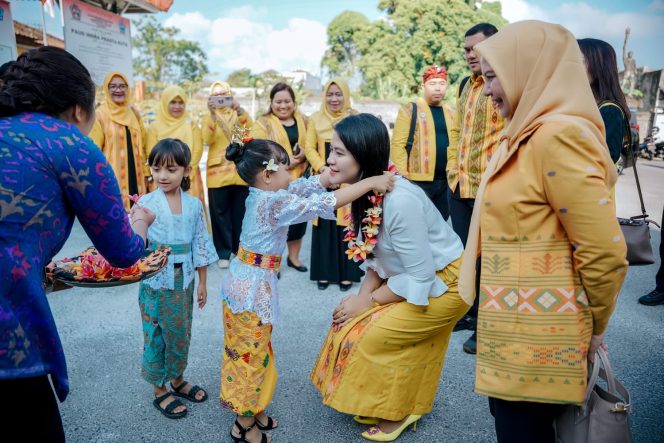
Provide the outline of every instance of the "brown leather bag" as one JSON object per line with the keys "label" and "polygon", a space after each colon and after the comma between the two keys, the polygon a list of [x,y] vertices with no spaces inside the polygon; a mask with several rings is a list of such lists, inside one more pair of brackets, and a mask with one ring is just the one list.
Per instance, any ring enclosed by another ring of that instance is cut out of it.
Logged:
{"label": "brown leather bag", "polygon": [[640,201],[642,214],[631,217],[629,219],[617,218],[622,230],[627,246],[627,259],[630,265],[649,265],[655,263],[655,257],[652,250],[650,230],[649,224],[652,223],[659,227],[657,223],[649,219],[645,207],[643,199],[635,160],[633,165],[633,169]]}
{"label": "brown leather bag", "polygon": [[[632,443],[629,416],[632,409],[629,392],[625,388],[615,377],[606,352],[600,347],[596,354],[586,393],[585,401],[581,406],[569,405],[565,406],[562,413],[555,419],[556,443]],[[607,391],[597,383],[601,379],[609,386]]]}

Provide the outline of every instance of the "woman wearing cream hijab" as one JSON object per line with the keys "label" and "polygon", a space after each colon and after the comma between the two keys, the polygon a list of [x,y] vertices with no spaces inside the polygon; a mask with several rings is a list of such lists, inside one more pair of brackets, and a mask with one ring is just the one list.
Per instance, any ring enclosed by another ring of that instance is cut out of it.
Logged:
{"label": "woman wearing cream hijab", "polygon": [[604,141],[604,127],[587,80],[580,50],[573,35],[561,26],[535,21],[527,21],[510,25],[474,48],[481,56],[482,71],[486,80],[485,95],[490,96],[506,121],[502,143],[486,170],[476,201],[460,277],[459,290],[466,303],[473,304],[476,256],[482,256],[477,346],[476,392],[488,396],[499,442],[554,442],[553,422],[561,404],[582,404],[586,390],[587,361],[600,345],[627,270],[625,242],[616,219],[610,191],[616,180],[616,172]]}
{"label": "woman wearing cream hijab", "polygon": [[131,104],[132,91],[127,78],[121,72],[112,72],[104,79],[103,92],[105,100],[96,111],[96,122],[89,136],[106,156],[117,177],[126,207],[130,207],[128,195],[147,193],[147,179],[150,175],[149,169],[146,164],[147,157],[145,153],[146,131],[139,113]]}
{"label": "woman wearing cream hijab", "polygon": [[186,93],[180,86],[168,86],[162,93],[156,119],[149,127],[147,133],[147,151],[148,155],[157,142],[166,138],[172,138],[181,140],[189,146],[192,156],[191,162],[192,170],[190,174],[191,186],[188,192],[192,195],[200,199],[205,208],[204,188],[198,167],[203,151],[201,129],[190,117],[186,109]]}
{"label": "woman wearing cream hijab", "polygon": [[202,125],[203,142],[209,145],[207,164],[207,180],[208,194],[213,240],[218,255],[220,259],[218,263],[220,268],[227,268],[231,254],[237,252],[238,248],[242,222],[245,210],[245,201],[248,195],[248,186],[237,174],[234,162],[228,161],[225,157],[226,150],[230,143],[234,127],[238,126],[251,129],[253,123],[250,117],[233,97],[230,85],[225,82],[216,82],[211,85],[208,106],[210,113],[203,118]]}
{"label": "woman wearing cream hijab", "polygon": [[[362,274],[358,265],[354,262],[346,259],[346,244],[343,240],[344,230],[349,223],[346,216],[350,213],[350,205],[337,210],[337,222],[319,219],[314,222],[312,235],[311,268],[310,276],[311,280],[317,280],[319,289],[326,289],[330,282],[339,283],[342,291],[347,291],[352,286],[352,282],[359,282]],[[310,116],[305,144],[305,155],[314,172],[321,173],[327,168],[326,160],[329,155],[334,125],[348,115],[357,114],[355,110],[351,108],[350,91],[346,82],[340,78],[332,78],[325,86],[323,92],[323,100],[319,110]]]}

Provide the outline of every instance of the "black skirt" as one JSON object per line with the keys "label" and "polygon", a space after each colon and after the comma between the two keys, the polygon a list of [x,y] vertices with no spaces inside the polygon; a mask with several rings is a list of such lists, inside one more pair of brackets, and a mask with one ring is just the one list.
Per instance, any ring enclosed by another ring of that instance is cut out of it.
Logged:
{"label": "black skirt", "polygon": [[295,224],[289,226],[288,234],[287,238],[287,242],[299,240],[303,238],[306,232],[307,222]]}
{"label": "black skirt", "polygon": [[336,221],[320,219],[319,217],[318,226],[312,226],[312,237],[311,266],[310,279],[317,281],[321,280],[333,283],[339,283],[343,281],[359,282],[364,273],[359,267],[359,264],[347,259],[346,250],[347,245],[343,240],[345,227],[341,226],[337,226]]}

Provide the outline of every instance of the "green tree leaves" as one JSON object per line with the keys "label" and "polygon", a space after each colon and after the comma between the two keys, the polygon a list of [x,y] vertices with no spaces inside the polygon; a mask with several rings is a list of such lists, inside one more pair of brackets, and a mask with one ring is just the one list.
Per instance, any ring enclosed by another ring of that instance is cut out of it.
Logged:
{"label": "green tree leaves", "polygon": [[135,22],[136,37],[132,39],[133,48],[136,52],[134,59],[134,69],[136,73],[143,76],[148,82],[180,84],[188,82],[199,82],[208,74],[207,57],[198,42],[175,38],[179,32],[176,28],[162,26],[153,15]]}
{"label": "green tree leaves", "polygon": [[450,84],[467,75],[467,68],[463,55],[464,34],[474,23],[487,22],[500,26],[507,22],[500,16],[500,4],[493,2],[479,2],[464,0],[431,1],[427,0],[379,0],[378,6],[387,16],[371,23],[359,13],[345,11],[335,18],[328,27],[328,49],[321,63],[332,75],[342,75],[351,78],[358,70],[362,77],[362,94],[378,99],[399,98],[409,98],[419,94],[422,73],[428,66],[436,64],[446,67],[450,75]]}

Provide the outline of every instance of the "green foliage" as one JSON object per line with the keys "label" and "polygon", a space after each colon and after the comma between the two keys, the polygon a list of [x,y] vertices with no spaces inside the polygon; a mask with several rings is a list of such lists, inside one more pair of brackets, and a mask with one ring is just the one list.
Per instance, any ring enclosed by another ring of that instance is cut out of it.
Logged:
{"label": "green foliage", "polygon": [[157,84],[180,84],[186,82],[199,82],[208,74],[207,57],[205,53],[197,42],[176,38],[179,31],[173,27],[164,27],[152,15],[137,21],[135,27],[135,36],[132,40],[133,47],[136,52],[134,59],[134,71],[148,81]]}
{"label": "green foliage", "polygon": [[226,80],[232,87],[253,87],[255,83],[255,79],[250,70],[251,69],[244,68],[232,72],[229,74]]}
{"label": "green foliage", "polygon": [[355,38],[369,26],[370,22],[363,14],[352,11],[345,11],[335,17],[329,25],[327,30],[329,46],[324,55],[322,62],[332,76],[337,76],[352,77],[357,67],[356,63],[359,56]]}
{"label": "green foliage", "polygon": [[301,84],[293,84],[290,79],[283,77],[277,70],[268,70],[261,73],[253,74],[250,69],[243,68],[232,72],[228,76],[226,80],[232,87],[249,87],[256,88],[257,99],[262,102],[268,103],[270,90],[276,83],[283,82],[291,85],[296,95],[296,99],[299,103],[311,93]]}
{"label": "green foliage", "polygon": [[428,0],[380,0],[377,7],[386,14],[385,18],[364,25],[356,14],[345,12],[336,17],[328,28],[328,50],[321,63],[332,73],[342,73],[351,78],[355,71],[348,72],[348,68],[358,69],[363,79],[362,92],[366,95],[377,99],[410,98],[419,94],[422,73],[429,65],[441,65],[447,68],[451,83],[455,83],[469,73],[463,55],[464,33],[473,25],[482,22],[492,23],[499,27],[507,23],[500,15],[500,4],[495,2],[483,2],[478,9],[475,1],[461,0],[432,1]]}

